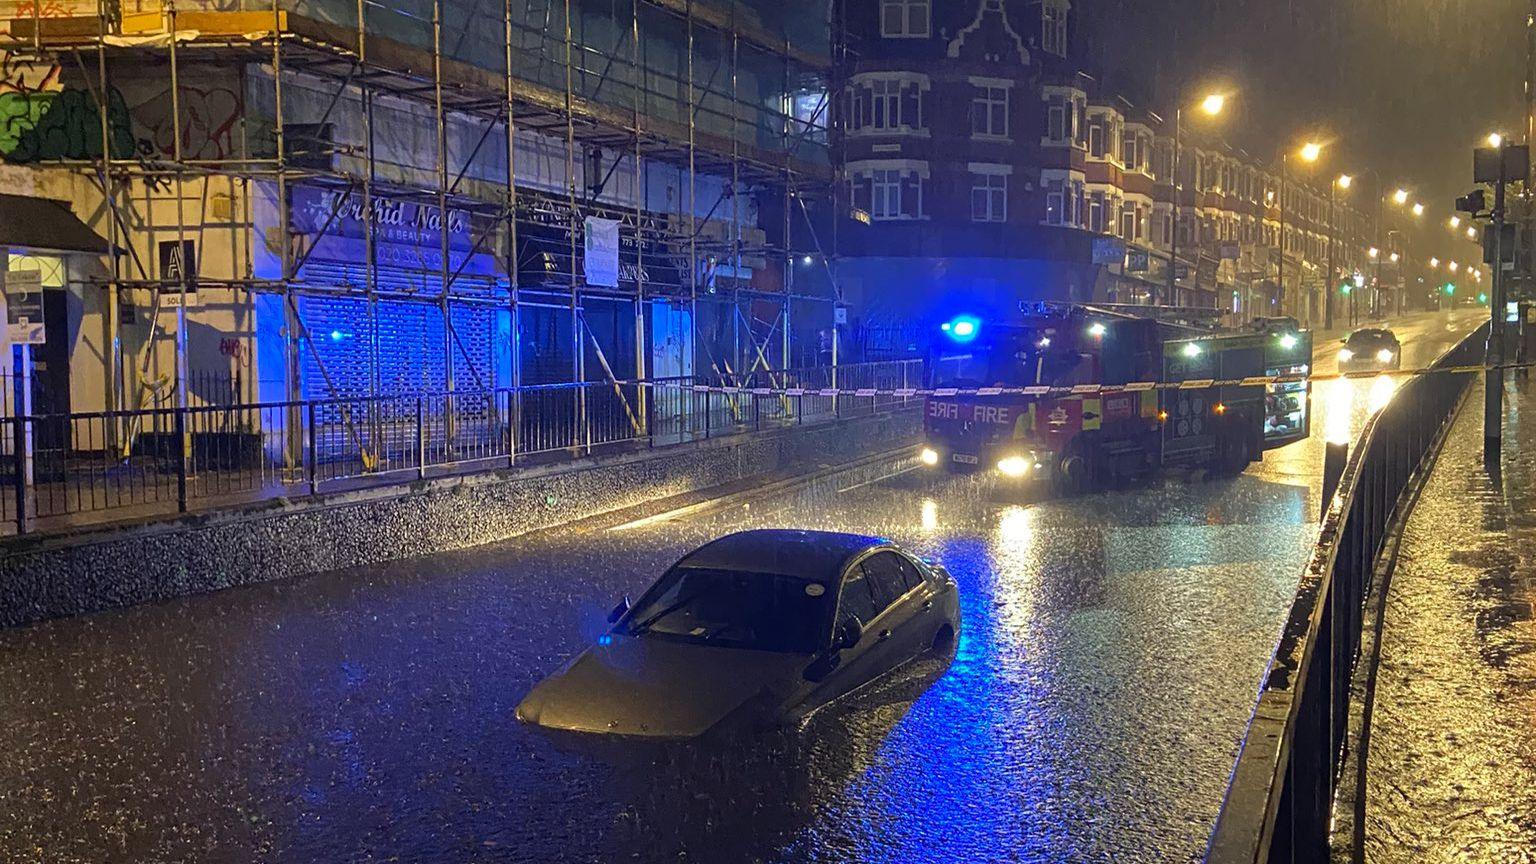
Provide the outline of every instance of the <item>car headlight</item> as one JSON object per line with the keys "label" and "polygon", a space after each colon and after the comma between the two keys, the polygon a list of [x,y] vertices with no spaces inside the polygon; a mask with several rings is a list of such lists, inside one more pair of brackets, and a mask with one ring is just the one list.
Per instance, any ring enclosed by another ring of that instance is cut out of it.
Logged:
{"label": "car headlight", "polygon": [[1375,355],[1377,360],[1384,363],[1389,362],[1393,359],[1395,353],[1388,349],[1382,348]]}
{"label": "car headlight", "polygon": [[936,466],[939,461],[939,456],[938,452],[931,448],[925,447],[920,451],[919,457],[921,462],[925,465],[932,466]]}
{"label": "car headlight", "polygon": [[1022,456],[1011,456],[1001,459],[996,466],[1003,475],[1010,477],[1021,477],[1029,472],[1033,464],[1032,460]]}
{"label": "car headlight", "polygon": [[1338,360],[1344,362],[1351,360],[1354,356],[1354,352],[1347,348],[1342,348],[1338,353]]}

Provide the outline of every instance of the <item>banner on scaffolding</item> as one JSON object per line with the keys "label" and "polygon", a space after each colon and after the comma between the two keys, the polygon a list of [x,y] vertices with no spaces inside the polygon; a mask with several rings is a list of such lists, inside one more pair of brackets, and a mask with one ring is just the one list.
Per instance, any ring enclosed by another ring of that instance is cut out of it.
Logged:
{"label": "banner on scaffolding", "polygon": [[586,216],[584,228],[585,242],[584,272],[587,285],[615,288],[619,286],[619,221]]}

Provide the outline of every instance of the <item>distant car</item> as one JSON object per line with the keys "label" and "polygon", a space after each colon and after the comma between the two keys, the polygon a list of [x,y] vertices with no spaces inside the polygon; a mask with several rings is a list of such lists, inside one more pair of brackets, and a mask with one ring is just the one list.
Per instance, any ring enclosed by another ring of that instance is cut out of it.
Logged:
{"label": "distant car", "polygon": [[756,530],[724,536],[690,553],[670,568],[632,607],[625,598],[609,616],[614,626],[591,647],[535,687],[516,708],[517,719],[549,730],[660,740],[693,740],[717,729],[791,727],[821,707],[930,651],[947,652],[960,631],[957,585],[943,567],[924,562],[886,540],[849,534],[790,530]]}
{"label": "distant car", "polygon": [[1249,327],[1252,331],[1263,334],[1274,333],[1296,333],[1301,329],[1301,325],[1296,318],[1288,316],[1276,316],[1272,317],[1256,317],[1250,322]]}
{"label": "distant car", "polygon": [[1399,369],[1401,364],[1401,345],[1391,330],[1380,328],[1361,328],[1344,338],[1337,356],[1340,372],[1392,370]]}

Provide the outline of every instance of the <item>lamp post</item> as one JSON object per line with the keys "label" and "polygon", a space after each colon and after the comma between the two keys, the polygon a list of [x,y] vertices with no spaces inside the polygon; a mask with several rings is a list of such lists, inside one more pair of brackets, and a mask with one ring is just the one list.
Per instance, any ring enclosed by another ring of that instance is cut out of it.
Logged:
{"label": "lamp post", "polygon": [[[1186,100],[1181,98],[1175,110],[1175,129],[1170,182],[1172,198],[1172,225],[1170,241],[1170,256],[1166,277],[1166,303],[1173,306],[1176,299],[1176,279],[1181,202],[1180,185],[1180,170],[1182,135],[1182,114]],[[1211,92],[1201,100],[1199,108],[1205,115],[1213,117],[1220,114],[1225,106],[1225,95]]]}
{"label": "lamp post", "polygon": [[1324,287],[1324,329],[1331,330],[1334,325],[1334,295],[1336,288],[1335,236],[1338,230],[1337,197],[1338,190],[1347,190],[1352,186],[1353,180],[1352,175],[1342,174],[1330,186],[1330,203],[1328,241],[1328,257],[1327,274]]}
{"label": "lamp post", "polygon": [[[1288,167],[1290,152],[1282,153],[1281,189],[1280,200],[1280,258],[1277,278],[1282,311],[1284,310],[1284,302],[1286,295],[1285,288],[1286,228]],[[1321,155],[1322,145],[1309,141],[1303,145],[1298,152],[1304,162],[1315,163]]]}

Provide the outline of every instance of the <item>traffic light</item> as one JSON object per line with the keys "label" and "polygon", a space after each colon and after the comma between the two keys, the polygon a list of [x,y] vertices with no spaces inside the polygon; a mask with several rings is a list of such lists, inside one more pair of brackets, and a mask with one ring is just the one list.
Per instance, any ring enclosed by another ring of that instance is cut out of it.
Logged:
{"label": "traffic light", "polygon": [[1484,190],[1478,189],[1456,199],[1455,204],[1455,209],[1460,212],[1464,212],[1475,217],[1487,209],[1486,194]]}
{"label": "traffic light", "polygon": [[1486,305],[1487,301],[1487,293],[1480,293],[1478,296],[1478,300],[1479,304]]}
{"label": "traffic light", "polygon": [[1444,287],[1445,294],[1449,296],[1453,296],[1455,292],[1456,288],[1455,283],[1447,283]]}
{"label": "traffic light", "polygon": [[1342,282],[1340,286],[1341,293],[1345,295],[1350,295],[1354,287],[1353,280],[1349,279]]}

